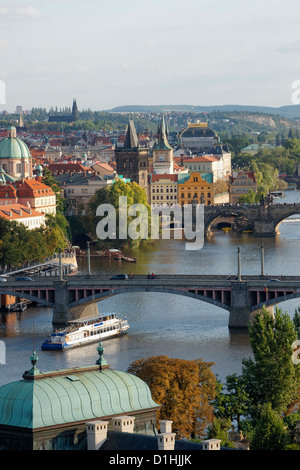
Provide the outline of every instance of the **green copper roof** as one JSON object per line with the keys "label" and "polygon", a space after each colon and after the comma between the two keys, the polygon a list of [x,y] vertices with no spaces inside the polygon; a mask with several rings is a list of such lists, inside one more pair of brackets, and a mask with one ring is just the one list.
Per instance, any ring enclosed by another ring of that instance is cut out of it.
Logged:
{"label": "green copper roof", "polygon": [[159,125],[158,126],[157,135],[157,139],[153,146],[153,150],[172,150],[172,147],[169,145],[168,140],[168,136],[167,127],[165,123],[164,115],[162,115],[161,121]]}
{"label": "green copper roof", "polygon": [[0,159],[15,158],[17,159],[22,158],[31,158],[30,152],[26,144],[20,139],[16,135],[16,130],[13,126],[8,129],[8,136],[0,142]]}
{"label": "green copper roof", "polygon": [[140,378],[128,373],[109,369],[105,360],[101,360],[102,367],[95,366],[43,373],[38,370],[35,366],[37,358],[34,352],[32,359],[33,368],[23,375],[24,379],[16,382],[10,383],[0,387],[0,425],[14,426],[24,428],[35,429],[80,421],[86,421],[112,415],[126,414],[135,411],[159,407],[152,399],[149,387]]}
{"label": "green copper roof", "polygon": [[17,181],[18,178],[12,176],[8,174],[1,168],[0,169],[0,185],[8,183],[12,183],[16,181]]}

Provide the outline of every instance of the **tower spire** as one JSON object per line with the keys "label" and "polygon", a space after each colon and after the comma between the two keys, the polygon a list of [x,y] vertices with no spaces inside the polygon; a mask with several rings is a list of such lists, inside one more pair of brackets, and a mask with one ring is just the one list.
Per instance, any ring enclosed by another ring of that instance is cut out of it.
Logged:
{"label": "tower spire", "polygon": [[76,98],[73,99],[72,113],[72,117],[74,121],[77,121],[78,119],[78,110],[77,105]]}
{"label": "tower spire", "polygon": [[134,149],[138,147],[138,139],[136,131],[133,120],[129,119],[124,145],[124,149]]}
{"label": "tower spire", "polygon": [[169,145],[167,136],[168,132],[166,129],[165,118],[164,119],[164,114],[163,112],[162,117],[160,123],[158,126],[157,135],[157,142],[155,145],[156,149],[165,149],[172,150],[172,147]]}

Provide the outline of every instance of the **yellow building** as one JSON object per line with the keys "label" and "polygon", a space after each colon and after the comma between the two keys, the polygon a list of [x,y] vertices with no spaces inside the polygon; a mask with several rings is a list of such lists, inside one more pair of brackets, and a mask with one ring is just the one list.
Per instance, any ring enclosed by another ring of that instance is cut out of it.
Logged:
{"label": "yellow building", "polygon": [[212,205],[214,199],[213,188],[213,184],[211,180],[211,175],[208,175],[207,179],[198,172],[194,172],[187,175],[182,175],[181,178],[178,178],[178,203],[182,206],[186,204],[190,204],[194,203],[197,204]]}

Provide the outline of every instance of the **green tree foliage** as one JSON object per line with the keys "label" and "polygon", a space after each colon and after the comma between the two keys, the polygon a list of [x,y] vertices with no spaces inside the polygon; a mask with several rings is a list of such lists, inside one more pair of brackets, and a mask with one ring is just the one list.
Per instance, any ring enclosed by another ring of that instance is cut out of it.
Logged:
{"label": "green tree foliage", "polygon": [[285,450],[289,442],[289,436],[282,419],[277,412],[273,410],[270,402],[263,405],[255,426],[253,436],[252,435],[250,450],[277,451]]}
{"label": "green tree foliage", "polygon": [[65,201],[62,194],[62,190],[61,188],[56,181],[49,169],[45,167],[44,169],[43,167],[43,183],[48,186],[51,187],[56,197],[56,211],[62,214],[64,213],[65,205]]}
{"label": "green tree foliage", "polygon": [[235,446],[235,444],[229,439],[228,430],[229,432],[231,426],[231,422],[230,419],[218,418],[214,418],[213,423],[212,425],[208,427],[208,431],[206,437],[206,439],[220,439],[221,441],[221,447],[230,448],[236,447]]}
{"label": "green tree foliage", "polygon": [[254,192],[253,190],[249,190],[247,194],[245,194],[241,195],[239,199],[239,203],[250,204],[255,204],[259,203],[261,195],[261,193]]}
{"label": "green tree foliage", "polygon": [[249,326],[249,335],[254,358],[244,359],[242,362],[243,366],[243,370],[242,374],[246,389],[251,401],[251,413],[254,417],[258,406],[270,403],[273,410],[282,413],[286,413],[291,404],[298,400],[299,380],[299,367],[292,362],[292,344],[297,339],[297,335],[294,324],[287,313],[283,313],[280,309],[276,308],[274,317],[264,306],[261,313],[257,314],[252,322]]}
{"label": "green tree foliage", "polygon": [[24,225],[18,224],[14,221],[10,221],[0,218],[0,264],[3,268],[6,266],[17,266],[30,261],[39,261],[54,254],[59,248],[63,249],[66,247],[67,241],[63,228],[56,222],[54,216],[48,218],[49,224],[37,229],[31,230],[27,229]]}
{"label": "green tree foliage", "polygon": [[224,386],[221,383],[219,388],[214,401],[215,412],[217,418],[225,419],[236,420],[239,427],[240,421],[242,416],[247,414],[249,403],[249,398],[243,378],[238,376],[237,374],[233,374],[226,377],[225,388],[226,391],[223,391]]}
{"label": "green tree foliage", "polygon": [[[116,239],[110,240],[99,241],[97,245],[104,247],[110,247],[119,248],[125,245],[136,246],[141,242],[142,239],[134,240],[129,237],[125,239],[121,239],[119,236],[119,227],[120,215],[119,198],[123,196],[127,197],[127,214],[128,214],[130,207],[135,204],[142,204],[146,209],[148,213],[148,234],[150,233],[151,225],[151,212],[150,207],[147,203],[147,197],[144,189],[134,182],[125,182],[120,179],[110,186],[98,190],[90,202],[89,208],[88,221],[87,223],[90,233],[96,233],[96,228],[98,223],[101,218],[95,215],[99,205],[105,204],[109,204],[116,210],[116,229],[117,227]],[[127,228],[130,224],[137,217],[138,217],[138,213],[136,216],[127,215]],[[136,231],[140,231],[138,227]]]}

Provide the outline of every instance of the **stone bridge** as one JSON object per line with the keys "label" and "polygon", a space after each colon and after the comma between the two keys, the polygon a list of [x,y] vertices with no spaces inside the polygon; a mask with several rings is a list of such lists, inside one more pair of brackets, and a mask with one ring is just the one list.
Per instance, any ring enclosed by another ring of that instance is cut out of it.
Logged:
{"label": "stone bridge", "polygon": [[243,217],[251,224],[254,236],[264,236],[273,237],[280,233],[279,230],[280,223],[285,219],[296,214],[300,214],[300,204],[282,204],[260,205],[248,205],[244,204],[238,205],[223,205],[205,206],[204,211],[204,228],[206,236],[210,234],[212,225],[216,222],[219,217]]}
{"label": "stone bridge", "polygon": [[135,275],[132,279],[120,280],[111,280],[108,276],[90,275],[78,275],[70,276],[67,280],[40,276],[35,278],[32,282],[28,281],[21,283],[11,279],[0,285],[0,294],[12,295],[18,298],[27,299],[53,309],[53,324],[63,324],[72,319],[98,314],[97,302],[105,298],[125,293],[140,292],[153,292],[162,299],[165,293],[177,295],[182,295],[215,305],[228,311],[229,315],[228,327],[233,328],[246,328],[253,315],[264,306],[271,307],[284,301],[300,297],[300,276],[288,276],[273,279],[269,276],[242,276],[202,275],[156,275],[153,280],[144,275]]}

